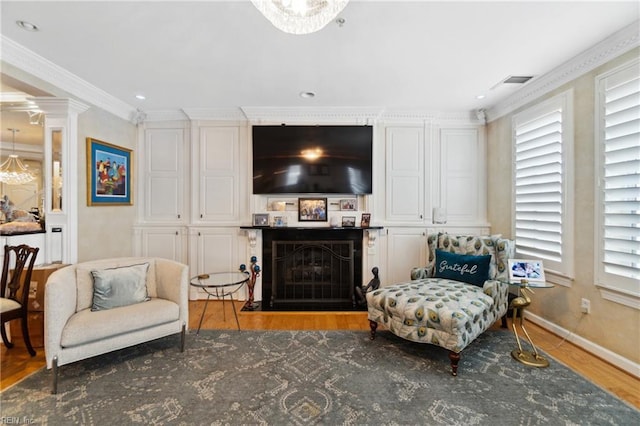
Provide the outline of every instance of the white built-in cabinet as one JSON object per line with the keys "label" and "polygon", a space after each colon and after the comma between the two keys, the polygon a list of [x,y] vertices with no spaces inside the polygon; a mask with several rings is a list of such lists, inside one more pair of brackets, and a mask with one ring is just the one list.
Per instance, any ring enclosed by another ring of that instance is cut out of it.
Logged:
{"label": "white built-in cabinet", "polygon": [[418,227],[398,227],[390,226],[387,230],[387,252],[385,274],[385,283],[397,283],[410,280],[410,272],[413,267],[422,265],[426,265],[427,257],[427,229]]}
{"label": "white built-in cabinet", "polygon": [[186,228],[181,226],[155,226],[153,227],[136,228],[136,240],[139,247],[136,248],[140,255],[163,258],[184,262],[187,258],[186,247]]}
{"label": "white built-in cabinet", "polygon": [[141,152],[142,158],[140,162],[142,169],[138,176],[142,178],[144,185],[141,195],[143,210],[141,217],[143,223],[155,223],[186,224],[190,198],[187,176],[185,176],[186,165],[185,161],[188,157],[188,129],[181,127],[170,127],[168,128],[152,128],[144,130],[144,146]]}
{"label": "white built-in cabinet", "polygon": [[440,206],[444,209],[447,222],[454,225],[485,223],[486,209],[485,145],[478,128],[444,128],[439,130],[439,148],[440,154],[438,187],[439,185],[439,200],[434,207]]}
{"label": "white built-in cabinet", "polygon": [[385,219],[389,222],[420,223],[424,220],[425,198],[425,146],[424,127],[402,127],[390,126],[385,129],[385,139],[386,187],[385,201],[386,213]]}
{"label": "white built-in cabinet", "polygon": [[[146,122],[140,131],[138,204],[139,219],[134,234],[136,255],[167,257],[190,265],[190,276],[208,272],[235,270],[253,254],[260,255],[261,248],[239,227],[251,224],[252,213],[264,213],[268,198],[251,194],[250,125],[245,122],[183,120],[179,122]],[[383,285],[409,280],[411,268],[425,265],[427,261],[427,236],[430,232],[445,231],[456,233],[488,233],[490,228],[486,221],[486,202],[485,143],[482,126],[473,124],[445,125],[429,119],[415,122],[381,122],[376,124],[374,143],[374,192],[367,207],[373,215],[373,224],[383,226],[382,230],[366,241],[366,269],[362,275],[368,280],[372,266],[378,266]],[[441,213],[444,223],[434,223],[434,210]],[[191,298],[203,296],[192,289]]]}
{"label": "white built-in cabinet", "polygon": [[[238,227],[195,227],[190,229],[189,242],[189,251],[191,255],[189,261],[189,265],[193,275],[205,273],[224,271],[234,271],[238,270],[241,263],[249,264],[249,259],[242,258],[247,249],[242,246],[241,232]],[[206,293],[192,289],[191,293],[192,299],[197,298],[206,297]],[[243,291],[241,293],[234,295],[236,298],[245,296]]]}
{"label": "white built-in cabinet", "polygon": [[244,174],[248,163],[246,126],[217,125],[201,125],[193,128],[194,140],[192,164],[194,165],[192,174],[193,190],[191,200],[193,204],[193,215],[192,222],[200,222],[211,223],[219,225],[223,223],[238,224],[241,218],[241,208],[248,197]]}
{"label": "white built-in cabinet", "polygon": [[428,233],[440,231],[461,234],[484,234],[489,232],[489,226],[486,222],[486,202],[485,143],[481,125],[453,125],[449,128],[427,120],[419,123],[401,124],[384,124],[384,131],[377,134],[384,134],[385,182],[384,235],[386,239],[383,244],[386,255],[382,257],[385,282],[394,283],[410,279],[410,268],[426,265],[428,252],[426,246]]}
{"label": "white built-in cabinet", "polygon": [[[183,121],[185,122],[156,122],[146,123],[140,134],[142,145],[138,162],[141,180],[138,224],[134,230],[134,249],[136,255],[167,258],[189,264],[191,276],[209,272],[238,270],[240,263],[248,263],[246,236],[239,228],[243,217],[251,217],[246,207],[249,194],[246,189],[247,157],[247,123],[238,124]],[[190,297],[195,298],[203,297],[195,289],[191,289]]]}

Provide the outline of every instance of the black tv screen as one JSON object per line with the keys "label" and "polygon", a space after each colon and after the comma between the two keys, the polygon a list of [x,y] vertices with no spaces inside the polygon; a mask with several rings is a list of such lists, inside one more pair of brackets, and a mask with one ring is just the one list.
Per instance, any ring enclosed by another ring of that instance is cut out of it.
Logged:
{"label": "black tv screen", "polygon": [[372,194],[372,167],[373,135],[372,126],[281,126],[253,126],[253,194],[297,194],[301,193],[336,194]]}

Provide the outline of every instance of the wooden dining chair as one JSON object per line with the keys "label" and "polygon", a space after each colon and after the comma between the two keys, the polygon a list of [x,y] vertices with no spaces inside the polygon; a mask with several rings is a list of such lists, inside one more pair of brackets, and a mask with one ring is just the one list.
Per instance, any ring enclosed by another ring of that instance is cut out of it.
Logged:
{"label": "wooden dining chair", "polygon": [[22,333],[27,349],[31,356],[35,356],[36,353],[31,344],[28,328],[28,304],[32,271],[39,249],[24,244],[16,246],[4,245],[4,259],[0,285],[0,333],[6,348],[11,348],[15,345],[8,339],[4,323],[17,319],[21,320]]}

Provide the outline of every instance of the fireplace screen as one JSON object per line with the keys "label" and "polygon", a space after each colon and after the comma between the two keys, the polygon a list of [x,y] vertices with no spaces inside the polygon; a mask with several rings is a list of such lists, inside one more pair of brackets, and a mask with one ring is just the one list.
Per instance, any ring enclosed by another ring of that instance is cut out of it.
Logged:
{"label": "fireplace screen", "polygon": [[273,241],[272,254],[273,280],[272,303],[353,303],[354,297],[354,250],[353,241]]}

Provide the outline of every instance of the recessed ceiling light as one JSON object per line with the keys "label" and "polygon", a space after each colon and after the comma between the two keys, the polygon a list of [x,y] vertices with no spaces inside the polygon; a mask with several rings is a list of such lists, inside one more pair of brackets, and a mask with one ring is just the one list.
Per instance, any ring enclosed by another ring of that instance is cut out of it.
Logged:
{"label": "recessed ceiling light", "polygon": [[20,20],[19,20],[15,22],[19,27],[27,31],[35,32],[39,31],[39,29],[36,25],[26,21]]}
{"label": "recessed ceiling light", "polygon": [[135,98],[141,100],[145,100],[146,98],[146,96],[142,94],[137,94],[136,93]]}
{"label": "recessed ceiling light", "polygon": [[480,100],[485,98],[486,96],[483,94],[479,94],[481,95],[477,95],[476,98],[476,99]]}
{"label": "recessed ceiling light", "polygon": [[304,92],[300,92],[299,96],[303,98],[311,98],[315,97],[316,94],[314,92],[308,91],[302,91]]}

